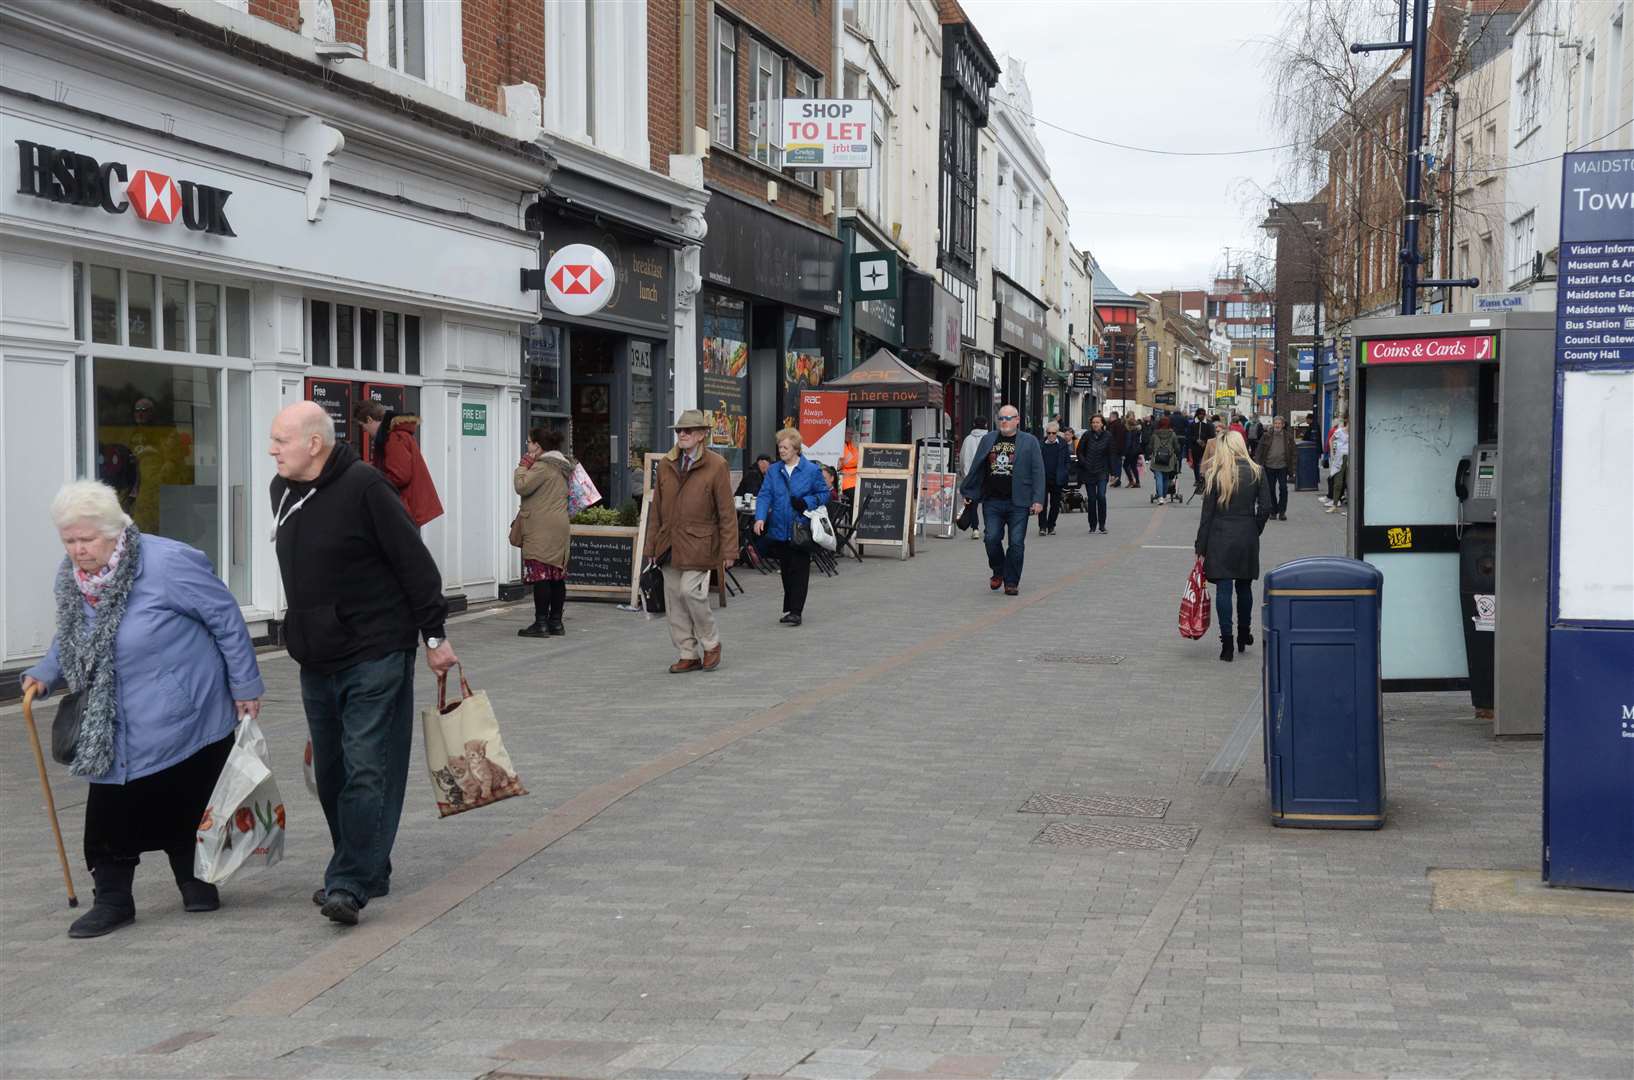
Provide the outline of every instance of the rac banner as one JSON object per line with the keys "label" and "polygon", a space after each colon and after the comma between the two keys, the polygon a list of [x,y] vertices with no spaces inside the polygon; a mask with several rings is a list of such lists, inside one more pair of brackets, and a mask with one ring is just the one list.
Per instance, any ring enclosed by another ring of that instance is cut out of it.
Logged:
{"label": "rac banner", "polygon": [[845,391],[804,390],[800,396],[798,426],[804,448],[804,455],[814,461],[837,469],[843,452],[849,394]]}

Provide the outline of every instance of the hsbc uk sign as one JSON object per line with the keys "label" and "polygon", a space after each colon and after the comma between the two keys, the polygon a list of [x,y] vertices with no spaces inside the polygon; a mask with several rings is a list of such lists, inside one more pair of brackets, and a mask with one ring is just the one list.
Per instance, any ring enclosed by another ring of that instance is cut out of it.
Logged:
{"label": "hsbc uk sign", "polygon": [[102,163],[86,155],[16,139],[19,155],[19,194],[63,204],[97,208],[111,214],[133,213],[143,220],[158,224],[174,224],[178,219],[189,230],[227,237],[236,236],[223,209],[232,192],[144,169],[132,172],[124,162]]}

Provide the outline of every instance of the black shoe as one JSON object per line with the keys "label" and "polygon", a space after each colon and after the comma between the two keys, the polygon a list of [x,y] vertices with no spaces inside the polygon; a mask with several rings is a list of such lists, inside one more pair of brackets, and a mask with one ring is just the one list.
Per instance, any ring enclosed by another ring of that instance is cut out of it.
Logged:
{"label": "black shoe", "polygon": [[785,612],[780,619],[780,623],[785,624],[790,624],[796,617],[792,615],[792,613]]}
{"label": "black shoe", "polygon": [[802,615],[798,613],[791,613],[781,618],[781,622],[792,627],[799,627],[802,623]]}
{"label": "black shoe", "polygon": [[1104,526],[1099,528],[1099,532],[1102,534],[1106,534],[1108,530]]}
{"label": "black shoe", "polygon": [[1286,513],[1279,513],[1278,516],[1278,520],[1283,521],[1287,521],[1288,519]]}
{"label": "black shoe", "polygon": [[180,883],[179,888],[182,896],[184,912],[206,912],[218,910],[220,906],[219,891],[215,885],[195,879],[187,882]]}
{"label": "black shoe", "polygon": [[1220,660],[1228,662],[1232,661],[1234,657],[1234,649],[1232,639],[1228,637],[1221,638],[1221,651]]}
{"label": "black shoe", "polygon": [[[368,895],[370,899],[378,899],[390,895],[390,885],[369,886]],[[325,887],[319,887],[312,895],[311,899],[315,906],[322,907],[326,900],[327,894]]]}
{"label": "black shoe", "polygon": [[548,631],[544,622],[540,620],[537,620],[531,624],[518,630],[517,636],[531,638],[541,638],[547,636]]}
{"label": "black shoe", "polygon": [[350,926],[356,925],[359,920],[359,903],[350,895],[340,889],[328,894],[321,908],[321,913],[332,921]]}
{"label": "black shoe", "polygon": [[1248,629],[1240,629],[1237,640],[1237,650],[1239,653],[1245,650],[1254,643],[1254,639],[1251,633]]}
{"label": "black shoe", "polygon": [[546,631],[549,636],[565,636],[565,627],[559,618],[546,623]]}
{"label": "black shoe", "polygon": [[69,938],[82,939],[104,936],[134,922],[135,914],[134,904],[119,905],[96,902],[88,912],[72,923],[68,931]]}

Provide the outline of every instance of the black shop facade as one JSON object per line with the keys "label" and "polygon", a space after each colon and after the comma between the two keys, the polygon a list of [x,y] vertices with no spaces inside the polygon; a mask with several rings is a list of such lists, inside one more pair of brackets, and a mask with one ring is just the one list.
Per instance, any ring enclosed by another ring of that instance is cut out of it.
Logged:
{"label": "black shop facade", "polygon": [[1044,374],[1049,355],[1044,303],[1003,274],[995,271],[995,366],[994,378],[1000,404],[1012,404],[1020,411],[1023,429],[1040,433],[1047,418],[1044,412]]}
{"label": "black shop facade", "polygon": [[714,188],[705,211],[707,233],[701,256],[703,285],[698,297],[697,407],[711,415],[710,448],[723,456],[738,473],[760,453],[775,454],[774,435],[781,427],[797,425],[799,392],[821,385],[834,371],[843,274],[843,246],[835,237]]}
{"label": "black shop facade", "polygon": [[554,253],[569,244],[585,244],[604,252],[613,268],[615,284],[611,298],[603,309],[589,316],[571,316],[556,309],[546,292],[540,293],[542,318],[525,331],[523,371],[527,424],[563,432],[573,456],[582,464],[603,496],[602,506],[615,509],[640,496],[640,465],[649,451],[668,449],[671,390],[669,349],[674,316],[673,251],[679,240],[606,214],[585,214],[582,201],[547,196],[529,210],[529,226],[541,236],[541,266],[547,266]]}

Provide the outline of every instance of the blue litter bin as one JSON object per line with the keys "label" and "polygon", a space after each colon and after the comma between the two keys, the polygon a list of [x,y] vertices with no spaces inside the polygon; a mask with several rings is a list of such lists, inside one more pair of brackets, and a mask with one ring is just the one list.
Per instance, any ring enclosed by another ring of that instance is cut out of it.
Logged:
{"label": "blue litter bin", "polygon": [[1267,784],[1273,825],[1289,827],[1376,829],[1384,823],[1385,801],[1380,674],[1380,635],[1383,574],[1375,565],[1334,556],[1299,559],[1277,567],[1264,577],[1264,737]]}
{"label": "blue litter bin", "polygon": [[1319,487],[1320,475],[1320,444],[1314,441],[1298,441],[1296,447],[1295,491],[1314,491]]}

